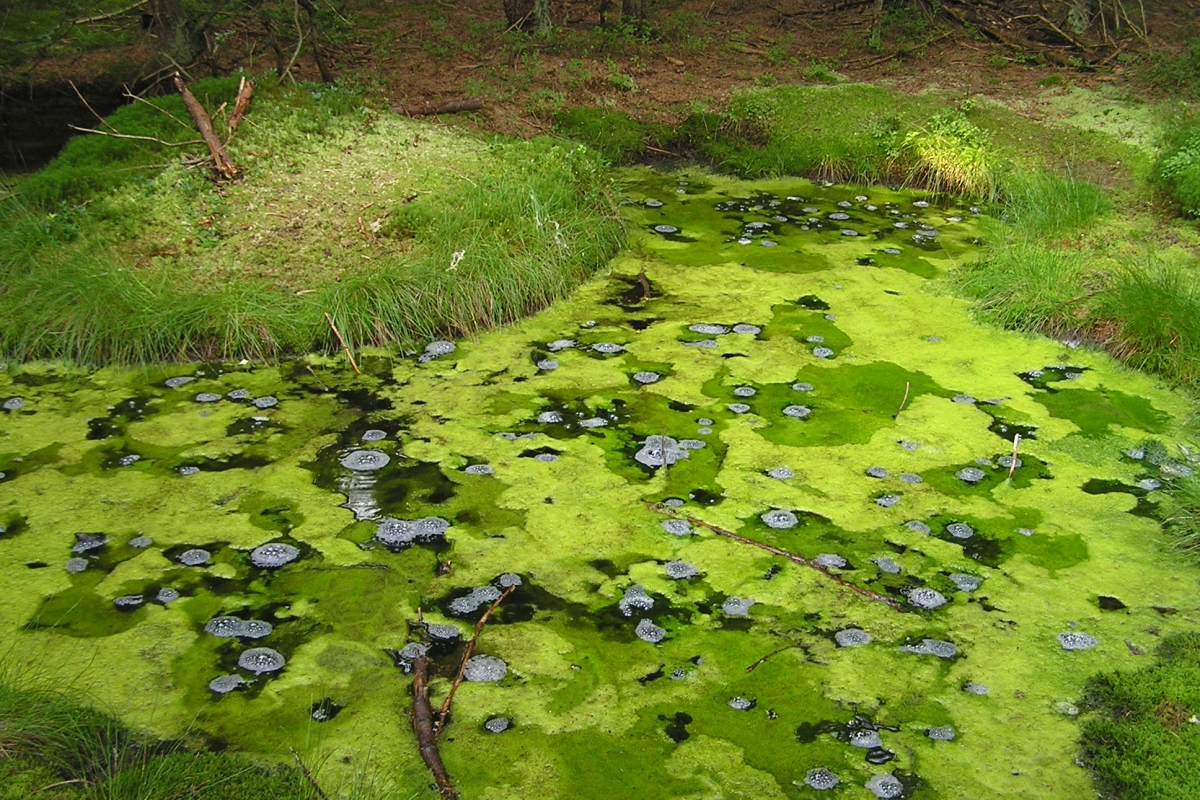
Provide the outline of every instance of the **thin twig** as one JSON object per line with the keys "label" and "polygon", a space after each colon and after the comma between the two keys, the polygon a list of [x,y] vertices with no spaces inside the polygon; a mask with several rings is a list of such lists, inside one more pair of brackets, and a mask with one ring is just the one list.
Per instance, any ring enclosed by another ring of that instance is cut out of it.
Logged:
{"label": "thin twig", "polygon": [[484,626],[491,615],[501,602],[515,590],[515,584],[506,588],[481,617],[477,623],[472,637],[467,645],[457,674],[452,684],[449,692],[438,714],[434,729],[435,733],[440,732],[445,726],[452,704],[455,693],[463,681],[467,663]]}
{"label": "thin twig", "polygon": [[136,102],[140,102],[150,106],[171,119],[188,130],[192,130],[192,126],[184,122],[165,109],[129,91],[128,87],[125,87],[124,96]]}
{"label": "thin twig", "polygon": [[797,643],[784,646],[760,658],[745,669],[747,673],[753,672],[756,668],[770,659],[777,655],[792,649],[803,648],[806,646],[801,643]]}
{"label": "thin twig", "polygon": [[87,781],[80,779],[70,779],[50,784],[31,791],[31,795],[59,787],[80,784],[86,785]]}
{"label": "thin twig", "polygon": [[130,5],[110,12],[94,16],[73,20],[71,25],[81,25],[108,20],[138,8],[146,4],[147,0],[138,0]]}
{"label": "thin twig", "polygon": [[115,133],[116,129],[112,126],[99,114],[92,107],[77,88],[73,81],[67,81],[77,96],[88,110],[106,127],[111,131]]}
{"label": "thin twig", "polygon": [[911,387],[910,381],[906,381],[906,386],[903,398],[899,408],[893,418],[897,418],[904,409],[908,401]]}
{"label": "thin twig", "polygon": [[329,800],[328,796],[316,781],[315,777],[303,762],[299,754],[294,747],[288,747],[303,775],[322,800]]}
{"label": "thin twig", "polygon": [[70,124],[67,127],[77,131],[112,137],[116,138],[147,141],[153,142],[168,147],[181,147],[204,143],[203,140],[189,140],[175,143],[169,142],[153,137],[137,135],[131,135],[86,128]]}
{"label": "thin twig", "polygon": [[[906,610],[899,602],[894,599],[859,586],[831,572],[825,567],[800,555],[739,535],[692,516],[686,516],[685,519],[692,524],[700,526],[726,538],[778,555],[800,565],[808,567],[821,573],[834,582],[868,599],[885,604],[900,612]],[[670,513],[666,507],[656,503],[646,503],[650,509],[662,513]]]}
{"label": "thin twig", "polygon": [[1018,433],[1014,435],[1013,444],[1012,460],[1010,466],[1006,479],[1006,482],[1011,480],[1017,466],[1018,460],[1018,450],[1021,439],[1021,435]]}
{"label": "thin twig", "polygon": [[294,23],[298,37],[296,47],[288,64],[279,77],[285,74],[292,78],[293,83],[295,83],[295,77],[291,75],[291,71],[294,66],[303,46],[304,36],[299,20],[300,5],[298,1],[294,5]]}
{"label": "thin twig", "polygon": [[325,317],[328,323],[336,337],[341,344],[356,374],[361,375],[361,371],[356,363],[351,351],[335,324],[330,314],[325,311]]}

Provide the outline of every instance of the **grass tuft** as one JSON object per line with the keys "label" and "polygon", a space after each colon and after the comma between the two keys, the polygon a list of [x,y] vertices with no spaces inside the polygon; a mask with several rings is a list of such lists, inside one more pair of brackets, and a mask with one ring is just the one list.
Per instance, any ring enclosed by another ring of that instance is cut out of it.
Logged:
{"label": "grass tuft", "polygon": [[976,310],[986,319],[1004,328],[1039,332],[1056,335],[1081,326],[1075,305],[1086,275],[1086,259],[1079,253],[1050,247],[1028,238],[1018,238],[997,243],[979,259],[960,268],[951,277],[960,293],[976,301]]}
{"label": "grass tuft", "polygon": [[1109,349],[1132,366],[1170,376],[1182,383],[1192,385],[1200,384],[1200,281],[1193,270],[1179,265],[1162,263],[1151,260],[1144,263],[1126,264],[1113,275],[1110,286],[1098,305],[1098,312],[1104,318],[1114,320],[1117,328]]}
{"label": "grass tuft", "polygon": [[1191,477],[1177,480],[1165,492],[1159,508],[1163,529],[1167,535],[1172,548],[1196,560],[1200,560],[1200,479]]}
{"label": "grass tuft", "polygon": [[1017,169],[1003,178],[1003,219],[1011,224],[1017,234],[1025,236],[1051,236],[1078,231],[1111,211],[1111,202],[1100,188],[1091,183],[1057,176],[1047,172]]}

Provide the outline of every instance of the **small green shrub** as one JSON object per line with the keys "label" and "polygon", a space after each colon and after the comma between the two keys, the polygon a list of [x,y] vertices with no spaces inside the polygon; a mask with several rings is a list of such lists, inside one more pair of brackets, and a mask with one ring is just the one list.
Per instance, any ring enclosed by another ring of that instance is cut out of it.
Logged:
{"label": "small green shrub", "polygon": [[992,146],[990,135],[970,122],[962,111],[949,109],[934,114],[924,125],[906,134],[896,159],[901,169],[907,171],[909,182],[927,185],[935,191],[959,193],[981,198],[993,198],[997,191],[997,176],[1000,160]]}
{"label": "small green shrub", "polygon": [[1156,662],[1137,670],[1098,674],[1087,681],[1083,707],[1091,712],[1083,725],[1081,739],[1082,759],[1091,771],[1102,799],[1109,800],[1190,800],[1200,796],[1200,726],[1193,722],[1200,711],[1200,633],[1190,632],[1167,637],[1158,648]]}
{"label": "small green shrub", "polygon": [[652,127],[635,119],[624,112],[611,109],[577,107],[558,112],[554,116],[554,126],[557,133],[583,143],[601,153],[613,163],[627,163],[643,152],[643,145],[652,134]]}
{"label": "small green shrub", "polygon": [[1188,113],[1174,121],[1168,128],[1156,169],[1156,176],[1162,187],[1183,212],[1192,216],[1200,216],[1200,120]]}

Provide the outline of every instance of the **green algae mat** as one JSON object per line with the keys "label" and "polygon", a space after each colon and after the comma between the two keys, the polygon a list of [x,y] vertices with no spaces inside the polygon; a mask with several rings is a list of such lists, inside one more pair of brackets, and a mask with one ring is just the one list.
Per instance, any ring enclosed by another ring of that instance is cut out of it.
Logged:
{"label": "green algae mat", "polygon": [[260,365],[159,366],[135,372],[32,365],[0,373],[0,572],[6,669],[53,676],[163,737],[190,737],[281,761],[291,745],[324,758],[326,773],[363,768],[394,782],[401,797],[434,796],[408,717],[413,661],[427,653],[435,708],[445,696],[479,618],[504,594],[479,636],[439,746],[464,798],[806,798],[1088,798],[1093,790],[1076,757],[1078,691],[1090,673],[1139,666],[1161,636],[1196,625],[1196,572],[1163,553],[1154,512],[1160,485],[1193,469],[1178,437],[1189,403],[1092,351],[975,326],[961,302],[930,292],[926,281],[978,252],[972,209],[944,208],[915,196],[798,182],[758,183],[630,172],[632,245],[605,276],[531,320],[472,342],[436,342],[412,356],[364,355],[358,377],[339,359]]}

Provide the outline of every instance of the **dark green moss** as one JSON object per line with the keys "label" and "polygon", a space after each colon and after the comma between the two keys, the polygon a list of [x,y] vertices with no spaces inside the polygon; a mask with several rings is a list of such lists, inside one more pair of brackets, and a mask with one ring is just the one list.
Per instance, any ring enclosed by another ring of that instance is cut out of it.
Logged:
{"label": "dark green moss", "polygon": [[1140,669],[1100,674],[1090,679],[1085,690],[1085,707],[1092,712],[1082,728],[1081,743],[1084,761],[1092,771],[1103,797],[1124,800],[1188,800],[1200,796],[1200,726],[1192,723],[1200,709],[1200,633],[1181,633],[1162,641],[1155,662]]}
{"label": "dark green moss", "polygon": [[554,117],[554,128],[557,133],[584,143],[602,154],[614,164],[626,164],[634,162],[645,153],[645,146],[649,144],[662,148],[670,136],[669,126],[641,122],[623,111],[611,109],[579,107],[559,112]]}

